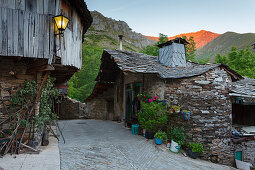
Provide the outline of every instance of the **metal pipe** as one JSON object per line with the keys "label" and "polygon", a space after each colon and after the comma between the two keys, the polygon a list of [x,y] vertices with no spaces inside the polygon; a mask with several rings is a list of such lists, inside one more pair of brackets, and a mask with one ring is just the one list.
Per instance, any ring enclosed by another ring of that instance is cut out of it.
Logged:
{"label": "metal pipe", "polygon": [[121,51],[122,49],[122,43],[123,35],[119,35],[120,48]]}

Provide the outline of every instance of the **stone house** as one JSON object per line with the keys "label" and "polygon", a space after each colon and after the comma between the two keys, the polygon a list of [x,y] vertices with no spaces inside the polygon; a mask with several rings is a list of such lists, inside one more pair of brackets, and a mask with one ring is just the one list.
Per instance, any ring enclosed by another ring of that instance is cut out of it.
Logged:
{"label": "stone house", "polygon": [[[253,84],[251,84],[242,91],[242,86],[246,86],[246,81],[253,82],[255,80],[245,79],[226,65],[216,64],[199,64],[190,62],[186,62],[185,53],[185,40],[178,38],[159,45],[159,56],[157,57],[134,52],[121,51],[117,50],[104,50],[102,56],[100,69],[96,80],[97,82],[92,93],[85,101],[87,105],[87,118],[105,119],[110,120],[124,121],[127,123],[131,123],[137,120],[136,114],[140,107],[136,96],[141,93],[147,93],[151,96],[156,96],[170,105],[179,105],[186,109],[191,111],[192,115],[189,121],[184,120],[184,116],[178,113],[171,123],[175,125],[180,125],[185,128],[187,137],[189,141],[202,142],[205,148],[204,159],[224,164],[230,165],[234,165],[234,157],[236,149],[243,149],[244,161],[254,162],[255,154],[254,156],[255,147],[249,147],[255,144],[254,140],[247,144],[242,143],[237,145],[231,141],[231,132],[234,124],[238,125],[238,121],[241,116],[245,119],[244,113],[240,114],[233,110],[236,99],[245,97],[245,100],[241,104],[247,103],[246,100],[253,103],[248,106],[253,108],[249,111],[249,116],[253,119],[253,123],[247,119],[250,125],[254,125],[254,101],[254,93],[248,93],[254,89]],[[241,123],[240,125],[246,125]]]}

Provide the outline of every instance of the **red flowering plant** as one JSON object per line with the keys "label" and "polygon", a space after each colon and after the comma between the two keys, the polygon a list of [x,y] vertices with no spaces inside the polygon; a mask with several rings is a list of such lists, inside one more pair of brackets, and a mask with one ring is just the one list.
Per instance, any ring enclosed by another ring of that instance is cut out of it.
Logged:
{"label": "red flowering plant", "polygon": [[140,110],[137,114],[139,122],[143,128],[144,128],[149,131],[154,131],[167,124],[167,112],[168,114],[167,106],[162,104],[162,102],[159,102],[158,97],[156,96],[153,98],[146,98],[146,100],[141,100],[142,106],[142,110]]}
{"label": "red flowering plant", "polygon": [[138,99],[144,102],[148,102],[148,101],[150,98],[150,96],[146,93],[142,94],[139,94],[137,95]]}

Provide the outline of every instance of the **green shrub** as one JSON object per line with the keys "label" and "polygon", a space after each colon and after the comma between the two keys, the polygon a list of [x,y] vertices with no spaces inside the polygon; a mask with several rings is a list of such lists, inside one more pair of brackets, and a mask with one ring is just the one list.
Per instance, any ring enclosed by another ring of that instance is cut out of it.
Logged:
{"label": "green shrub", "polygon": [[160,139],[161,140],[165,140],[167,138],[167,134],[166,133],[159,130],[154,136],[156,138]]}
{"label": "green shrub", "polygon": [[204,149],[202,143],[198,143],[190,142],[189,144],[188,142],[188,147],[193,150],[191,151],[194,152],[203,153],[204,151]]}
{"label": "green shrub", "polygon": [[148,99],[148,101],[141,101],[142,105],[142,110],[140,110],[137,114],[139,122],[143,128],[150,131],[154,131],[160,127],[160,126],[168,124],[167,123],[167,116],[168,112],[167,110],[167,106],[165,106],[160,102],[158,101],[156,96],[152,99]]}
{"label": "green shrub", "polygon": [[184,132],[184,131],[183,127],[175,127],[173,130],[172,129],[168,135],[168,137],[169,139],[174,141],[180,145],[183,145],[186,139]]}

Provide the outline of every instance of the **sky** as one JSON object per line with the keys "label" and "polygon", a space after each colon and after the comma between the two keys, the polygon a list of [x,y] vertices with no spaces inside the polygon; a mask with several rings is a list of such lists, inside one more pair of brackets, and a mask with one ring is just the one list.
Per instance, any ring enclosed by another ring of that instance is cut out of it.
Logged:
{"label": "sky", "polygon": [[92,11],[96,10],[104,15],[104,16],[119,20],[125,21],[133,31],[149,36],[157,36],[160,32],[169,36],[173,36],[182,33],[195,32],[201,30],[206,30],[221,34],[229,31],[241,33],[255,32],[255,0],[85,0],[89,10]]}

